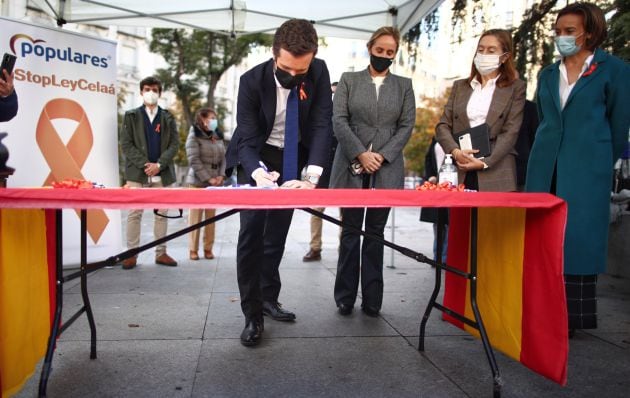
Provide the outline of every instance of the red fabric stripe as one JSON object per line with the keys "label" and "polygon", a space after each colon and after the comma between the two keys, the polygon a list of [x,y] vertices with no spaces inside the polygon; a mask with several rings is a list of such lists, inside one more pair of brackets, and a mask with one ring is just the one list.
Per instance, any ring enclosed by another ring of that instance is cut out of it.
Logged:
{"label": "red fabric stripe", "polygon": [[51,329],[53,324],[56,305],[56,241],[55,214],[55,210],[45,210],[46,233],[47,251],[48,272],[49,286],[49,297],[50,319]]}
{"label": "red fabric stripe", "polygon": [[543,375],[562,385],[567,384],[568,327],[565,289],[563,281],[563,247],[566,215],[566,203],[561,203],[552,210],[527,209],[523,274],[523,299],[522,320],[521,363],[538,373]]}
{"label": "red fabric stripe", "polygon": [[[470,209],[462,208],[454,208],[450,210],[449,219],[449,230],[447,260],[447,264],[462,271],[468,271],[469,244],[470,240]],[[467,288],[467,280],[462,277],[446,271],[445,284],[444,305],[449,308],[462,315],[465,315],[466,298]],[[463,329],[464,323],[444,313],[443,319],[452,323],[456,326]]]}

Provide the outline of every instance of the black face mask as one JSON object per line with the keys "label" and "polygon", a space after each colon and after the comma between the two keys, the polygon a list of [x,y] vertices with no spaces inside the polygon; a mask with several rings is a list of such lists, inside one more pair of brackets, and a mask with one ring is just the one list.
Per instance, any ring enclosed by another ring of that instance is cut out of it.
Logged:
{"label": "black face mask", "polygon": [[300,84],[303,80],[307,74],[297,74],[294,76],[287,72],[276,66],[275,76],[282,87],[286,89],[291,89],[295,87]]}
{"label": "black face mask", "polygon": [[370,57],[370,64],[375,71],[379,72],[379,73],[384,71],[390,67],[392,63],[392,59],[381,57],[376,56],[371,54]]}

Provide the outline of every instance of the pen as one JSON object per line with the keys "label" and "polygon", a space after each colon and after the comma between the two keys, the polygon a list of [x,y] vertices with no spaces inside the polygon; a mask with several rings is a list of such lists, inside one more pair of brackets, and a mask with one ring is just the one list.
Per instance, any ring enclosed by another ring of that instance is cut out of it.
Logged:
{"label": "pen", "polygon": [[261,161],[259,161],[259,164],[264,171],[264,172],[269,173],[269,172],[265,164]]}

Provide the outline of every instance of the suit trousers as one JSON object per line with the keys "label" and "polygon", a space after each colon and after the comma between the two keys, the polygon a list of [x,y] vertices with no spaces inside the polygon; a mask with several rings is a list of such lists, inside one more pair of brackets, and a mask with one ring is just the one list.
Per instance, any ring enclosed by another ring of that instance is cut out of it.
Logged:
{"label": "suit trousers", "polygon": [[[127,236],[127,248],[129,249],[138,247],[140,242],[141,222],[144,210],[142,209],[137,209],[133,210],[129,210],[127,222],[126,234]],[[167,218],[155,215],[154,226],[154,237],[156,240],[164,237],[167,232]],[[128,181],[125,183],[131,188],[146,188],[148,187],[159,188],[163,187],[161,182],[147,184],[143,184],[138,182]],[[156,257],[167,252],[165,243],[160,245],[156,246]],[[160,209],[158,213],[167,214],[168,209]]]}
{"label": "suit trousers", "polygon": [[[281,287],[279,268],[285,248],[286,240],[293,214],[293,209],[281,209],[279,210],[241,210],[240,215],[240,227],[237,248],[237,277],[241,299],[241,308],[247,320],[262,317],[262,301],[277,302]],[[277,170],[282,171],[283,151],[265,144],[260,156],[270,171]],[[251,176],[245,174],[239,166],[238,173],[238,184],[251,183]],[[299,150],[298,165],[301,169],[305,162],[304,150]]]}
{"label": "suit trousers", "polygon": [[[337,305],[342,304],[353,306],[356,300],[359,281],[361,279],[362,306],[368,306],[374,309],[380,310],[383,297],[383,264],[384,244],[365,237],[361,245],[361,236],[344,227],[342,232],[334,291],[334,297]],[[355,228],[361,229],[365,218],[365,232],[383,238],[390,208],[341,208],[341,214],[344,222]]]}
{"label": "suit trousers", "polygon": [[[188,226],[193,225],[210,218],[214,217],[216,214],[216,209],[189,209],[189,219]],[[212,251],[215,238],[215,223],[211,223],[203,227],[203,251]],[[189,234],[189,251],[193,252],[197,252],[199,247],[199,243],[200,229],[196,229]]]}
{"label": "suit trousers", "polygon": [[[320,252],[322,248],[322,238],[323,220],[319,217],[311,214],[310,225],[311,236],[310,245],[310,250]],[[312,209],[320,212],[324,212],[325,208],[314,208]]]}

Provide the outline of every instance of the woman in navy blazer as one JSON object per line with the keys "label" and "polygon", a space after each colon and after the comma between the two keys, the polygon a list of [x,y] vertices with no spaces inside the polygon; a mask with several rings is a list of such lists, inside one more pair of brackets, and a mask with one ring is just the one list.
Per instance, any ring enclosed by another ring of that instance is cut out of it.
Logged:
{"label": "woman in navy blazer", "polygon": [[610,195],[614,162],[621,154],[628,137],[630,122],[630,69],[627,63],[604,52],[598,47],[606,38],[606,24],[603,12],[594,5],[586,3],[572,3],[560,11],[555,24],[556,45],[563,59],[542,70],[538,81],[537,102],[540,122],[528,164],[526,190],[532,192],[553,192],[568,202],[568,215],[564,251],[564,268],[569,318],[569,335],[577,328],[596,328],[596,276],[606,270]]}

